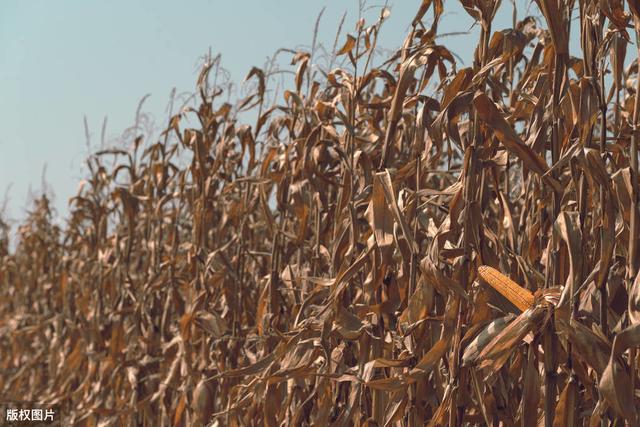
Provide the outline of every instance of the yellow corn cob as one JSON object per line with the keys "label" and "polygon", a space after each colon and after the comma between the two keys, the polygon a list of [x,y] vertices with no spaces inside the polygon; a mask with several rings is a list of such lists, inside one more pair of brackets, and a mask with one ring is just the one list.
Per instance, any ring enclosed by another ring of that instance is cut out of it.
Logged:
{"label": "yellow corn cob", "polygon": [[517,284],[499,271],[489,266],[482,265],[478,269],[478,274],[483,280],[507,299],[522,311],[524,311],[529,308],[534,304],[534,296],[531,292]]}

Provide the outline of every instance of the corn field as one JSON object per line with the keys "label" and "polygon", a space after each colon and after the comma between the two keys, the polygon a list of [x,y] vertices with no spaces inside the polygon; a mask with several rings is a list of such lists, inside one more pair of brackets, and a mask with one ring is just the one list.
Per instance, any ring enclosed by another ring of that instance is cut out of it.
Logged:
{"label": "corn field", "polygon": [[[514,3],[485,0],[459,0],[480,29],[473,57],[462,60],[447,48],[440,20],[449,4],[439,0],[421,1],[400,50],[380,59],[378,37],[390,10],[382,7],[377,22],[357,21],[351,33],[337,37],[329,67],[317,67],[313,51],[286,52],[295,71],[273,100],[273,73],[254,66],[245,78],[252,91],[231,101],[225,85],[217,83],[220,61],[207,60],[198,77],[194,105],[174,111],[158,139],[139,133],[130,148],[103,149],[87,158],[88,176],[70,202],[65,226],[56,225],[46,194],[36,200],[28,216],[18,225],[15,245],[5,220],[0,228],[0,400],[38,402],[60,407],[64,425],[91,426],[352,426],[537,426],[640,425],[639,378],[640,315],[638,145],[640,4],[635,0],[534,0],[524,16]],[[512,28],[497,29],[492,23],[498,8],[514,8]],[[579,38],[579,49],[570,49],[571,34]]]}

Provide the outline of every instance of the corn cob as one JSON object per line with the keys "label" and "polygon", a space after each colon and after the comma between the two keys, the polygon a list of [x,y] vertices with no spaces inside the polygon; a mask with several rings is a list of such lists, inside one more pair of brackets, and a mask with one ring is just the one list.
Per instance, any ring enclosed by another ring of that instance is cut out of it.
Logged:
{"label": "corn cob", "polygon": [[534,303],[534,295],[529,291],[516,283],[496,269],[485,265],[483,265],[478,268],[478,275],[488,284],[522,311],[524,311],[531,307]]}

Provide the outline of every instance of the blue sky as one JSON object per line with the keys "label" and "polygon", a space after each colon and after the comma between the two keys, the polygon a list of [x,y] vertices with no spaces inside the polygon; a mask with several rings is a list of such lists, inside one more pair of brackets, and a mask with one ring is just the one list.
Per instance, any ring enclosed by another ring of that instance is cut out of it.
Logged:
{"label": "blue sky", "polygon": [[[353,32],[358,15],[358,0],[192,0],[181,2],[158,0],[151,1],[3,0],[0,4],[0,120],[0,200],[10,186],[7,216],[19,220],[28,206],[28,189],[39,194],[43,170],[46,164],[46,179],[55,196],[54,205],[60,215],[66,214],[68,199],[73,196],[84,174],[83,163],[88,153],[82,117],[87,116],[93,149],[98,146],[103,118],[108,117],[107,140],[111,140],[132,124],[138,103],[143,96],[151,94],[143,109],[153,116],[158,126],[164,126],[166,118],[165,110],[173,87],[179,92],[194,91],[200,58],[209,51],[222,54],[222,65],[228,70],[233,81],[240,83],[252,66],[261,66],[279,47],[308,49],[312,41],[314,24],[321,9],[326,7],[319,29],[319,41],[331,47],[342,14],[347,13],[343,32]],[[391,50],[400,46],[421,0],[390,0],[391,15],[381,31],[381,46]],[[468,31],[474,23],[457,1],[449,0],[445,2],[446,14],[439,28],[439,33]],[[475,26],[468,36],[453,36],[441,41],[470,64],[478,32]],[[504,0],[493,30],[511,26],[512,3]],[[367,23],[373,23],[379,12],[377,7],[366,15]],[[524,16],[528,3],[518,0],[519,18]],[[384,2],[369,1],[368,6],[380,5]],[[537,7],[533,6],[529,13],[538,14]]]}

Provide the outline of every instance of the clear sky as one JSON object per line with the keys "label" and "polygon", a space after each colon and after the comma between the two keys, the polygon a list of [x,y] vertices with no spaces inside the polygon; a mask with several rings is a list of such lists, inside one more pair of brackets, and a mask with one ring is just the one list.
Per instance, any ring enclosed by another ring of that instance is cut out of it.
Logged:
{"label": "clear sky", "polygon": [[[181,92],[194,90],[200,58],[209,51],[222,54],[222,65],[229,70],[232,80],[240,84],[252,65],[261,66],[279,47],[307,49],[311,43],[315,21],[322,8],[326,7],[319,29],[319,41],[331,48],[341,16],[347,13],[343,32],[353,32],[358,14],[358,0],[190,0],[181,2],[162,0],[94,0],[1,0],[0,5],[0,142],[0,201],[9,187],[9,204],[5,214],[14,219],[22,218],[28,205],[28,191],[31,187],[36,195],[40,192],[42,175],[46,163],[46,179],[55,196],[54,205],[59,214],[66,215],[68,199],[73,196],[84,174],[83,163],[88,153],[82,117],[87,116],[93,149],[98,146],[103,118],[108,116],[107,141],[115,138],[133,122],[138,103],[145,94],[151,94],[143,109],[154,116],[158,127],[165,125],[167,104],[172,87]],[[469,35],[448,37],[443,43],[470,64],[479,31],[457,0],[445,0],[446,14],[439,28],[439,33],[470,31]],[[381,47],[395,49],[401,45],[421,0],[390,0],[391,16],[382,28]],[[512,3],[504,0],[494,25],[494,31],[511,26]],[[529,2],[517,0],[519,19],[526,15]],[[366,15],[368,23],[373,23],[379,12],[379,7]],[[368,1],[371,6],[384,4],[384,0]],[[538,15],[537,7],[532,6],[529,12]]]}

